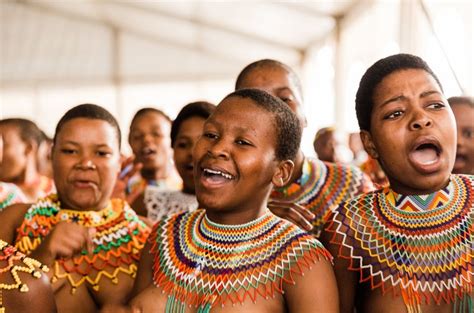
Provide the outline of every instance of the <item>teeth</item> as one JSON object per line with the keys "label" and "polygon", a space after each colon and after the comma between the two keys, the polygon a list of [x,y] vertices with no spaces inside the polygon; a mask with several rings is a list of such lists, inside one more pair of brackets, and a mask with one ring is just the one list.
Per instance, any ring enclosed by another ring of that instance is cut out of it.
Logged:
{"label": "teeth", "polygon": [[218,171],[210,169],[204,169],[204,172],[208,174],[214,175],[218,175],[222,176],[227,179],[231,180],[233,178],[232,175]]}

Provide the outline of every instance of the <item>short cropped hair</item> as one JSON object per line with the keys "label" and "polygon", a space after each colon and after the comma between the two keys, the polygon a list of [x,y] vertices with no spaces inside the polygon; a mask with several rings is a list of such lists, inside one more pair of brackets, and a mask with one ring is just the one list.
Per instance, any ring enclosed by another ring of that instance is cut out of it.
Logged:
{"label": "short cropped hair", "polygon": [[452,107],[455,105],[463,104],[467,105],[472,108],[474,108],[474,97],[463,96],[460,96],[456,97],[451,97],[447,99],[450,106]]}
{"label": "short cropped hair", "polygon": [[121,146],[121,131],[118,122],[112,114],[102,107],[97,105],[91,104],[82,104],[68,110],[61,118],[58,123],[56,127],[55,133],[53,139],[53,144],[56,144],[56,140],[59,133],[63,127],[65,123],[69,121],[77,118],[81,118],[107,121],[116,131],[119,149]]}
{"label": "short cropped hair", "polygon": [[216,107],[215,105],[205,101],[199,101],[197,102],[193,102],[186,105],[181,109],[177,116],[172,123],[171,130],[171,146],[173,147],[175,143],[176,139],[182,123],[188,119],[195,117],[200,117],[206,120],[211,114],[215,111]]}
{"label": "short cropped hair", "polygon": [[279,99],[262,90],[256,89],[242,89],[233,92],[224,98],[224,100],[233,97],[247,98],[252,100],[257,106],[272,114],[275,120],[276,136],[277,140],[275,150],[277,160],[294,160],[299,150],[302,134],[302,128],[296,115],[291,110],[286,103]]}
{"label": "short cropped hair", "polygon": [[19,136],[23,142],[34,142],[39,146],[43,139],[43,135],[41,129],[32,121],[27,119],[21,118],[9,118],[0,120],[0,126],[12,126],[17,127]]}
{"label": "short cropped hair", "polygon": [[362,77],[359,86],[356,96],[355,103],[356,113],[360,129],[363,130],[370,131],[370,124],[373,107],[373,97],[374,91],[381,81],[387,76],[398,71],[408,69],[420,69],[425,71],[431,75],[436,81],[442,90],[443,90],[442,86],[438,78],[424,60],[417,56],[409,54],[397,54],[379,60],[369,67]]}
{"label": "short cropped hair", "polygon": [[158,109],[149,107],[148,107],[140,109],[136,112],[131,121],[130,126],[131,127],[138,118],[148,113],[155,113],[162,116],[163,117],[170,123],[172,122],[171,118],[166,114],[162,111]]}
{"label": "short cropped hair", "polygon": [[255,70],[265,68],[269,68],[276,69],[278,68],[283,69],[289,73],[296,86],[301,97],[303,97],[303,94],[301,82],[293,69],[287,65],[279,61],[271,59],[261,59],[250,64],[245,67],[239,74],[236,81],[235,86],[235,90],[238,90],[242,88],[242,84],[249,74]]}

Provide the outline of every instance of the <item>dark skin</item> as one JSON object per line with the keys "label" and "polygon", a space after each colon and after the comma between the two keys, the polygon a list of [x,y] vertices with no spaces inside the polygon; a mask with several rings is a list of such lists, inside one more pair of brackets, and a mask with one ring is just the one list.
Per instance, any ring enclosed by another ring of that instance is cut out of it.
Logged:
{"label": "dark skin", "polygon": [[[392,189],[401,194],[428,194],[443,188],[448,184],[456,148],[456,133],[453,115],[439,86],[431,75],[422,70],[408,69],[394,72],[383,79],[375,89],[373,97],[374,105],[372,113],[370,132],[362,131],[362,140],[366,149],[370,156],[379,160],[388,176]],[[323,232],[321,240],[334,257],[334,269],[339,291],[341,313],[352,313],[355,307],[357,312],[368,313],[376,312],[391,313],[408,312],[401,296],[393,297],[392,293],[382,294],[379,288],[372,290],[369,282],[360,283],[359,271],[348,270],[350,261],[338,255],[349,255],[350,251],[331,242],[332,234]],[[441,148],[439,154],[427,150],[421,159],[412,148],[424,137],[438,143]],[[421,312],[436,313],[451,313],[454,305],[443,302],[439,305],[432,304],[421,304]],[[348,234],[347,239],[354,237],[349,228],[340,230]],[[371,256],[365,256],[366,262],[371,263]],[[348,243],[354,246],[356,242]]]}
{"label": "dark skin", "polygon": [[[201,205],[206,208],[206,215],[213,221],[226,224],[241,224],[257,218],[265,213],[267,200],[273,186],[283,186],[290,178],[294,163],[289,160],[276,160],[275,155],[275,147],[276,137],[271,114],[253,104],[252,100],[235,97],[224,99],[215,112],[206,122],[203,135],[197,143],[194,152],[196,194]],[[322,258],[310,269],[304,269],[304,276],[294,275],[296,285],[283,282],[284,294],[276,293],[274,298],[253,302],[248,298],[242,305],[215,307],[212,312],[328,312],[338,312],[336,286],[330,263]],[[160,288],[153,285],[153,255],[149,253],[151,245],[149,242],[144,248],[133,292],[134,296],[130,303],[131,307],[142,312],[162,312],[167,302],[167,295],[162,293]],[[219,168],[234,177],[228,181],[210,179],[203,174],[203,168]],[[325,288],[314,289],[314,281],[325,282]],[[186,307],[185,312],[197,312],[196,307]],[[131,308],[123,308],[123,312],[130,312]],[[257,115],[260,123],[253,123]],[[242,105],[246,105],[246,111],[241,110]],[[247,189],[255,190],[251,194]]]}
{"label": "dark skin", "polygon": [[[4,289],[1,291],[2,297],[2,305],[6,308],[6,312],[10,312],[27,313],[31,312],[46,313],[51,313],[56,312],[56,305],[54,299],[53,292],[47,276],[42,271],[41,277],[37,278],[33,277],[32,274],[19,271],[19,275],[20,281],[28,287],[28,292],[21,292],[17,289],[8,290]],[[8,273],[2,273],[0,276],[0,284],[11,284],[15,282]],[[17,260],[12,264],[20,266],[26,266],[23,262]]]}
{"label": "dark skin", "polygon": [[[108,204],[120,169],[120,160],[118,140],[115,128],[103,120],[77,118],[66,122],[58,134],[56,142],[53,148],[53,161],[56,185],[62,208],[80,211],[101,210]],[[110,279],[100,279],[99,284],[99,291],[94,290],[90,284],[84,283],[79,286],[74,295],[71,295],[71,286],[64,277],[52,283],[55,299],[59,312],[97,312],[100,307],[108,303],[125,303],[133,285],[133,278],[129,275],[120,272],[118,276],[118,284],[113,284]],[[90,255],[94,247],[91,239],[97,231],[93,228],[88,228],[73,223],[59,222],[45,237],[41,244],[30,255],[51,268],[47,276],[52,277],[54,270],[54,261],[60,258],[66,258],[66,265],[72,266],[72,257],[79,255],[84,248]],[[17,235],[16,231],[23,221],[26,212],[31,205],[25,204],[19,204],[8,207],[0,213],[0,218],[7,226],[0,228],[0,237],[8,242],[13,242]],[[111,265],[107,265],[106,271],[111,272],[115,270]],[[78,280],[83,276],[75,272],[74,280]],[[97,257],[97,263],[102,261]]]}
{"label": "dark skin", "polygon": [[[251,88],[256,88],[261,89],[284,101],[297,116],[303,128],[306,126],[307,122],[303,112],[302,103],[302,95],[293,75],[283,68],[279,67],[268,66],[258,68],[253,70],[246,75],[238,89]],[[300,227],[308,231],[312,229],[312,224],[309,222],[316,216],[303,206],[296,203],[281,201],[275,201],[273,200],[268,203],[268,208],[275,214],[286,219],[291,221]],[[296,181],[302,174],[304,159],[304,154],[300,149],[294,161],[295,167],[291,178],[287,184],[288,185]]]}

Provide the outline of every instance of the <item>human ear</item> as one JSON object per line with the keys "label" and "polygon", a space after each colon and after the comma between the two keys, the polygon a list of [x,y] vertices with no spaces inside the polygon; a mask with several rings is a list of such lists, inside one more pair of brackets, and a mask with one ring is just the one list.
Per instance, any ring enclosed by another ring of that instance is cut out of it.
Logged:
{"label": "human ear", "polygon": [[26,155],[33,154],[35,157],[36,159],[36,155],[38,151],[38,144],[32,140],[29,140],[25,142],[25,153]]}
{"label": "human ear", "polygon": [[272,183],[277,187],[282,187],[286,185],[289,182],[293,172],[294,166],[294,165],[293,161],[289,160],[285,160],[279,162],[277,169],[274,174],[272,179]]}
{"label": "human ear", "polygon": [[363,129],[360,133],[361,140],[366,151],[372,158],[377,159],[378,159],[379,156],[371,135],[368,131],[364,130]]}

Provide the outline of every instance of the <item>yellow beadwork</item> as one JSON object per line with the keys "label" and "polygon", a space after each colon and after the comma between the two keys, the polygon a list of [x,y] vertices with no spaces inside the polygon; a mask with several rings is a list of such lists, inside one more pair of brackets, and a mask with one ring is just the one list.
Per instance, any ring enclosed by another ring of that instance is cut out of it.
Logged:
{"label": "yellow beadwork", "polygon": [[61,279],[67,281],[71,288],[73,295],[81,285],[85,284],[95,291],[99,291],[100,280],[107,277],[114,285],[119,282],[118,276],[123,273],[135,278],[140,252],[144,245],[150,229],[141,221],[133,210],[121,199],[112,199],[107,207],[99,211],[80,211],[61,209],[60,204],[55,194],[46,198],[41,199],[28,210],[23,223],[17,230],[16,246],[25,253],[29,253],[35,249],[55,226],[59,222],[73,223],[95,229],[95,233],[92,238],[94,249],[92,254],[85,251],[70,258],[59,258],[54,263],[54,273],[51,279],[52,284]]}
{"label": "yellow beadwork", "polygon": [[10,290],[17,289],[21,292],[28,292],[29,290],[28,286],[22,281],[19,275],[20,272],[31,274],[34,278],[39,278],[43,275],[40,271],[48,272],[49,270],[47,266],[43,265],[38,261],[28,257],[18,251],[12,246],[1,240],[0,241],[0,252],[1,250],[0,258],[1,264],[6,264],[5,268],[0,268],[0,274],[9,273],[13,279],[14,283],[0,283],[0,313],[5,312],[5,308],[3,306],[3,290]]}

